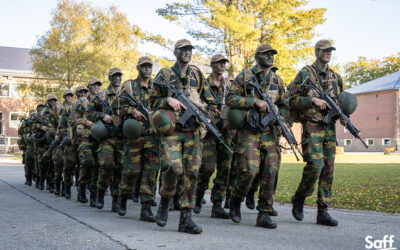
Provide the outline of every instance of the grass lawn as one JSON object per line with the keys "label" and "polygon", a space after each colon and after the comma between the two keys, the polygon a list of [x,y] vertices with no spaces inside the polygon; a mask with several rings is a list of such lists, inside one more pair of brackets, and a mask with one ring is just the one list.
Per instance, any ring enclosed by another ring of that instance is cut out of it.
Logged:
{"label": "grass lawn", "polygon": [[[400,154],[385,155],[381,154],[351,154],[337,155],[335,167],[333,187],[333,195],[331,207],[362,210],[366,210],[395,213],[400,213]],[[282,163],[279,175],[278,185],[275,198],[276,202],[289,203],[301,179],[302,171],[305,164],[304,162],[297,163],[293,155],[283,155]],[[313,196],[306,199],[306,205],[316,206],[317,194],[317,187]]]}

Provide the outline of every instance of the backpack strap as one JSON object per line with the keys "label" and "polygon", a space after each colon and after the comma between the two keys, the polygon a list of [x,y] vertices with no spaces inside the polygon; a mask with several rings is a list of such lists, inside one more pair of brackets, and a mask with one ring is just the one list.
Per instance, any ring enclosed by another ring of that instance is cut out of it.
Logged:
{"label": "backpack strap", "polygon": [[250,68],[244,68],[243,71],[243,81],[244,93],[244,97],[247,97],[247,90],[246,92],[247,82],[246,84],[247,80],[248,80],[252,77],[253,73]]}

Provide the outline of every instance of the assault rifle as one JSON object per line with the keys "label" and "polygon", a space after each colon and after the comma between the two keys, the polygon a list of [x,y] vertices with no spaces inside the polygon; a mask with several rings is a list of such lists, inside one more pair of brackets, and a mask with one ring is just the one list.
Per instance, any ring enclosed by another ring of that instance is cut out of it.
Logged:
{"label": "assault rifle", "polygon": [[[111,106],[106,102],[100,98],[98,94],[97,94],[89,101],[91,102],[95,102],[96,99],[98,99],[98,101],[104,109],[107,115],[112,116],[113,116],[113,112]],[[122,129],[122,123],[120,124],[116,127],[110,124],[106,123],[104,123],[105,126],[110,135],[114,136],[115,135]]]}
{"label": "assault rifle", "polygon": [[[134,96],[132,96],[124,87],[120,93],[119,93],[117,97],[127,99],[130,104],[131,105],[136,107],[138,111],[140,111],[146,118],[145,124],[144,124],[146,128],[149,128],[150,126],[149,116],[150,110],[149,110],[141,103],[136,100]],[[124,95],[121,94],[126,94]]]}
{"label": "assault rifle", "polygon": [[322,99],[327,102],[330,107],[328,113],[327,113],[324,118],[324,123],[329,124],[339,119],[345,121],[346,125],[347,126],[345,126],[354,137],[360,140],[365,147],[368,148],[368,146],[359,135],[360,131],[353,125],[349,118],[336,103],[330,96],[330,95],[322,90],[308,77],[306,77],[306,78],[301,85],[303,87],[309,87],[315,90],[321,99]]}
{"label": "assault rifle", "polygon": [[48,150],[41,156],[45,157],[49,154],[56,148],[60,141],[60,139],[55,138],[51,143]]}
{"label": "assault rifle", "polygon": [[[195,117],[200,121],[204,123],[208,131],[212,133],[226,149],[233,153],[232,149],[224,142],[222,134],[214,127],[195,105],[190,101],[186,95],[177,89],[160,74],[159,74],[154,81],[154,83],[165,87],[169,89],[172,93],[174,97],[184,105],[187,109],[185,110],[177,123],[183,127],[190,118]],[[161,83],[157,83],[160,81],[161,79]]]}
{"label": "assault rifle", "polygon": [[57,155],[60,151],[63,147],[64,149],[65,143],[66,145],[69,141],[70,137],[71,136],[67,133],[63,138],[60,143],[57,147],[57,150],[53,152],[55,153],[52,154],[52,159],[55,159]]}
{"label": "assault rifle", "polygon": [[262,100],[266,102],[269,108],[269,112],[266,116],[261,119],[260,123],[262,128],[266,128],[270,122],[275,121],[278,126],[281,130],[283,137],[285,138],[293,152],[298,162],[299,160],[296,151],[302,156],[302,154],[298,147],[298,144],[291,130],[289,130],[280,117],[278,112],[276,109],[274,104],[269,96],[262,90],[261,86],[258,81],[254,74],[245,82],[249,85],[253,86],[261,96]]}

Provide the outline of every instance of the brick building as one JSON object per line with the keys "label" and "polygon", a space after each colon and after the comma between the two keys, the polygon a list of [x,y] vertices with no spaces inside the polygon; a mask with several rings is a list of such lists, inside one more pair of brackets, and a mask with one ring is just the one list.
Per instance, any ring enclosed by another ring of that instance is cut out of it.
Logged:
{"label": "brick building", "polygon": [[32,81],[33,77],[29,61],[29,53],[30,49],[9,47],[0,46],[0,152],[7,152],[7,153],[15,151],[17,147],[17,129],[19,124],[20,118],[26,115],[28,108],[24,106],[20,95],[18,89],[21,84],[27,84]]}
{"label": "brick building", "polygon": [[381,152],[386,148],[395,148],[396,151],[400,150],[400,131],[399,127],[400,111],[400,71],[388,75],[346,90],[347,91],[354,94],[357,98],[358,106],[354,114],[351,115],[351,120],[356,127],[361,131],[361,137],[365,140],[369,147],[367,150],[360,141],[356,139],[338,123],[337,126],[337,138],[339,146],[343,146],[345,151],[359,152],[364,151],[377,151]]}

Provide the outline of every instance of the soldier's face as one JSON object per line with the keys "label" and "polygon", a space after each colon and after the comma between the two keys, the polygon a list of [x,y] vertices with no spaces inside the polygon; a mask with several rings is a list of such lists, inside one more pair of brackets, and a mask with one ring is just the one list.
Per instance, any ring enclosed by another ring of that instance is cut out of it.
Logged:
{"label": "soldier's face", "polygon": [[152,69],[152,65],[148,63],[147,63],[137,66],[137,69],[139,73],[139,76],[142,78],[149,78],[151,77]]}
{"label": "soldier's face", "polygon": [[56,99],[52,99],[47,102],[50,107],[53,108],[56,106],[57,102],[57,100]]}
{"label": "soldier's face", "polygon": [[221,61],[215,62],[211,64],[212,72],[216,74],[223,74],[226,68],[226,61],[222,60],[224,61]]}
{"label": "soldier's face", "polygon": [[258,64],[263,67],[272,67],[274,62],[274,53],[271,51],[265,51],[267,52],[262,52],[257,54],[256,58],[257,64]]}
{"label": "soldier's face", "polygon": [[42,106],[41,106],[37,108],[37,113],[40,114],[44,107]]}
{"label": "soldier's face", "polygon": [[91,94],[95,94],[98,93],[99,89],[100,89],[100,85],[96,84],[91,84],[93,85],[88,86],[88,88]]}
{"label": "soldier's face", "polygon": [[118,73],[114,74],[110,76],[109,75],[109,79],[111,83],[114,87],[118,87],[120,85],[122,78],[122,74]]}
{"label": "soldier's face", "polygon": [[316,52],[316,56],[318,60],[324,63],[329,63],[331,59],[332,53],[332,49],[328,48],[329,49],[317,49]]}
{"label": "soldier's face", "polygon": [[178,61],[184,64],[188,64],[191,60],[192,54],[192,47],[188,46],[186,46],[175,50],[175,55]]}
{"label": "soldier's face", "polygon": [[71,94],[67,94],[64,98],[65,102],[68,103],[72,103],[73,99],[73,95]]}
{"label": "soldier's face", "polygon": [[79,98],[86,97],[87,97],[88,91],[84,90],[80,91],[79,92]]}

